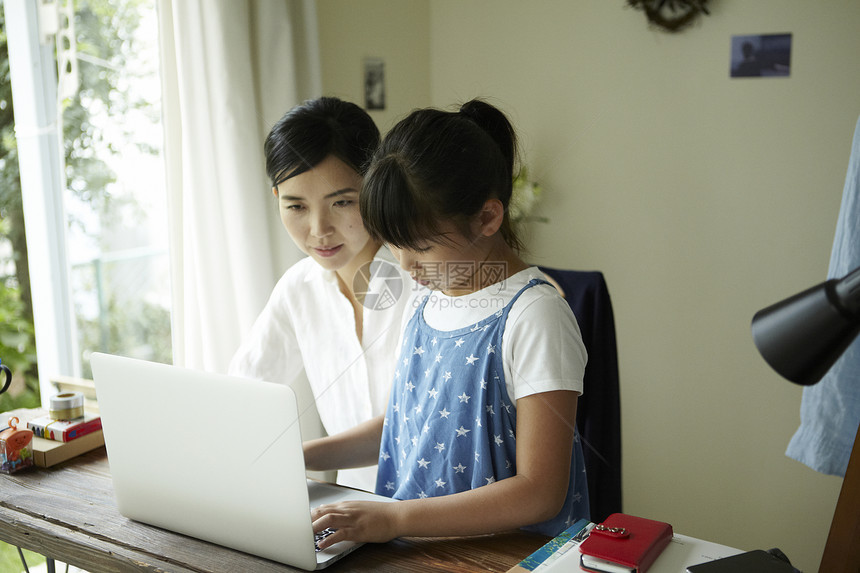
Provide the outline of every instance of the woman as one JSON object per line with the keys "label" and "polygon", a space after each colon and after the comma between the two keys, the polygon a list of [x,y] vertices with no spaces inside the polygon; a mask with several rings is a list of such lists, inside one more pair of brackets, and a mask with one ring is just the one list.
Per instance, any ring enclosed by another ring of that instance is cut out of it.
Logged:
{"label": "woman", "polygon": [[[288,111],[272,129],[265,143],[267,170],[286,231],[298,248],[308,256],[285,271],[252,329],[232,359],[229,370],[230,374],[290,384],[305,370],[326,433],[336,434],[385,412],[392,377],[401,320],[411,287],[407,273],[402,273],[387,248],[369,236],[362,223],[357,200],[365,166],[379,142],[379,132],[372,119],[359,106],[333,98],[324,97],[306,102]],[[338,472],[338,483],[367,490],[375,488],[376,465]]]}

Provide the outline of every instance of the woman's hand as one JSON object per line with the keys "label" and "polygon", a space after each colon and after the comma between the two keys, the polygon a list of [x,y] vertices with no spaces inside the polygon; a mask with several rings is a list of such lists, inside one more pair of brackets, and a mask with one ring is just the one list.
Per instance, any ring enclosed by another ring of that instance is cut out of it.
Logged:
{"label": "woman's hand", "polygon": [[323,471],[370,466],[377,464],[384,416],[380,415],[338,434],[307,441],[303,443],[305,466],[307,470],[316,471]]}
{"label": "woman's hand", "polygon": [[321,505],[311,510],[311,515],[313,522],[314,533],[330,528],[336,531],[319,542],[320,549],[325,549],[338,542],[346,540],[360,542],[386,542],[399,536],[398,531],[398,502],[345,501],[333,504]]}

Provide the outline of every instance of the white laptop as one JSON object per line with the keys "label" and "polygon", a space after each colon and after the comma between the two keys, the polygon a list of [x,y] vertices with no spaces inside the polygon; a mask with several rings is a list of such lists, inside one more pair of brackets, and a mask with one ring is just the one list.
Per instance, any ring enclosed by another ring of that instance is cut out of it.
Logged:
{"label": "white laptop", "polygon": [[90,358],[117,505],[123,516],[307,570],[324,568],[359,545],[345,541],[323,551],[316,551],[309,508],[343,499],[393,500],[389,498],[329,484],[316,483],[306,478],[296,397],[287,385],[238,378],[94,352]]}

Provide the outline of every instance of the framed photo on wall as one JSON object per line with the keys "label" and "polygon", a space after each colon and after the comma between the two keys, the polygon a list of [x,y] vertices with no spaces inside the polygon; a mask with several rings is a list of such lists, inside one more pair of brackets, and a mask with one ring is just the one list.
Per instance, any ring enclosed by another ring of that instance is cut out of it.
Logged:
{"label": "framed photo on wall", "polygon": [[788,77],[790,73],[792,34],[765,34],[763,35],[736,35],[732,37],[730,77],[734,78],[751,77]]}
{"label": "framed photo on wall", "polygon": [[366,58],[364,61],[364,76],[365,108],[368,110],[384,110],[386,103],[385,76],[385,68],[384,61],[380,58]]}

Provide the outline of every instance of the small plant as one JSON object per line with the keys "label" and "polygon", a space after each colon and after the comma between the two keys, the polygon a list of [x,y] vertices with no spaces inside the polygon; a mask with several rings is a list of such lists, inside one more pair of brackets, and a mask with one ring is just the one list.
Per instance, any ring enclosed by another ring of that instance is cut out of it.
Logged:
{"label": "small plant", "polygon": [[549,222],[548,218],[540,216],[536,216],[530,215],[539,201],[543,192],[543,188],[536,182],[530,178],[527,167],[523,167],[518,174],[513,183],[513,191],[509,208],[509,215],[512,222],[515,226],[520,226],[528,222],[534,221],[539,222]]}

